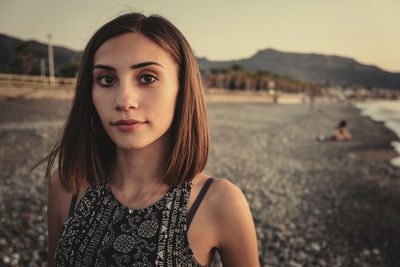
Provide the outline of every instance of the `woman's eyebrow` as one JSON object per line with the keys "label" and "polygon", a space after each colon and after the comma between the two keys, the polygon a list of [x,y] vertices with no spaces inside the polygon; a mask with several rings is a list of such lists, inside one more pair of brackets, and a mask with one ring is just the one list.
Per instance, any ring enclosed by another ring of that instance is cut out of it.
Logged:
{"label": "woman's eyebrow", "polygon": [[[136,64],[130,66],[131,69],[136,69],[144,67],[150,65],[156,65],[161,67],[164,68],[164,66],[156,62],[144,62]],[[98,64],[94,66],[93,69],[95,69],[97,68],[111,71],[115,71],[117,70],[113,67],[105,65]]]}
{"label": "woman's eyebrow", "polygon": [[131,69],[136,69],[144,67],[150,65],[156,65],[161,67],[163,68],[165,67],[160,64],[156,62],[142,62],[144,63],[140,63],[130,66]]}
{"label": "woman's eyebrow", "polygon": [[116,69],[110,66],[98,64],[94,66],[93,69],[99,68],[100,69],[108,70],[112,71],[116,71]]}

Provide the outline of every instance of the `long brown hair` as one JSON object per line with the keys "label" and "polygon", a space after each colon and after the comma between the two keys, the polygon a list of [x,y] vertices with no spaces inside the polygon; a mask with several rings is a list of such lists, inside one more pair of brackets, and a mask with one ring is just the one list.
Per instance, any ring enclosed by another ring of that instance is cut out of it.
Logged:
{"label": "long brown hair", "polygon": [[115,145],[105,132],[92,101],[92,90],[93,80],[92,75],[94,54],[104,42],[114,37],[125,33],[134,32],[141,33],[156,43],[168,53],[177,63],[179,67],[179,90],[174,118],[170,129],[171,133],[170,153],[166,164],[163,178],[164,182],[172,186],[189,181],[205,168],[207,161],[209,149],[209,134],[207,113],[200,76],[197,63],[191,48],[184,36],[174,25],[164,18],[157,15],[145,16],[139,13],[130,13],[118,17],[107,23],[98,30],[89,41],[84,51],[78,76],[75,95],[70,113],[65,125],[56,143],[47,158],[46,176],[49,177],[55,160],[58,155],[59,175],[62,186],[69,192],[76,192],[83,186],[104,182],[107,178],[110,166],[115,156]]}

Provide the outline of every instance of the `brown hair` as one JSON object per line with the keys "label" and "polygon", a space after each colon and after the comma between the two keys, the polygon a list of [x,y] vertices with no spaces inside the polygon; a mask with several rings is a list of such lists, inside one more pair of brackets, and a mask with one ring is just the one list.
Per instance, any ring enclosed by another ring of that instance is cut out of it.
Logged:
{"label": "brown hair", "polygon": [[187,41],[180,31],[166,19],[157,15],[145,16],[139,13],[130,13],[118,17],[107,23],[98,30],[89,41],[84,51],[78,76],[75,95],[70,113],[65,125],[55,145],[47,158],[46,176],[49,177],[55,160],[58,154],[59,172],[61,183],[67,191],[76,193],[80,187],[103,182],[107,179],[110,165],[115,156],[115,145],[105,132],[92,101],[92,82],[93,57],[98,48],[106,41],[114,37],[125,33],[134,32],[141,33],[156,43],[168,53],[177,63],[179,67],[179,87],[174,118],[170,128],[171,134],[170,152],[163,178],[164,182],[172,186],[191,180],[206,167],[209,149],[209,134],[207,113],[198,66],[194,55]]}

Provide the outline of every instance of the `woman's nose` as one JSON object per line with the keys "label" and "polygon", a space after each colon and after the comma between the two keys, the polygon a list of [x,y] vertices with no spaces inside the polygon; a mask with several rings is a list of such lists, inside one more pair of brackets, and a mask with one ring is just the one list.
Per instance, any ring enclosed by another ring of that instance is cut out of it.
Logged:
{"label": "woman's nose", "polygon": [[119,86],[117,90],[117,93],[115,105],[117,110],[128,110],[135,109],[139,108],[139,102],[138,91],[137,89],[131,81],[122,81]]}

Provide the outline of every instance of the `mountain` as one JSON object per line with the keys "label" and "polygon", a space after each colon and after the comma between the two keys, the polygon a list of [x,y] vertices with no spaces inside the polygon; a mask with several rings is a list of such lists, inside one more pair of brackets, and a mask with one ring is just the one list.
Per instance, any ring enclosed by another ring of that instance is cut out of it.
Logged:
{"label": "mountain", "polygon": [[351,58],[314,54],[281,52],[273,49],[265,49],[258,52],[249,58],[231,61],[211,61],[204,58],[199,58],[198,61],[200,69],[204,70],[228,68],[234,64],[238,64],[248,70],[263,70],[282,75],[286,75],[296,79],[311,82],[316,82],[325,85],[339,85],[343,86],[358,85],[369,88],[376,87],[400,89],[400,73],[394,73],[385,71],[375,66],[361,64]]}
{"label": "mountain", "polygon": [[[19,39],[2,34],[0,34],[0,72],[7,73],[13,73],[17,72],[15,65],[17,50],[17,48],[23,41]],[[53,46],[55,69],[56,73],[62,68],[68,64],[75,61],[79,61],[82,53],[58,46]],[[32,72],[35,74],[40,74],[40,59],[42,58],[46,60],[46,68],[48,73],[48,48],[47,44],[40,43],[36,41],[30,40],[26,41],[32,46],[33,65]]]}
{"label": "mountain", "polygon": [[[203,73],[211,69],[216,69],[229,68],[235,64],[239,64],[247,70],[264,70],[281,75],[286,75],[292,78],[308,82],[315,82],[325,85],[336,85],[347,86],[356,85],[370,88],[374,87],[400,89],[400,73],[387,72],[375,66],[361,64],[353,59],[339,56],[330,56],[317,54],[297,53],[282,52],[274,49],[266,49],[259,51],[249,58],[245,59],[226,61],[211,61],[205,58],[197,58],[199,67]],[[9,73],[14,73],[18,71],[15,66],[16,54],[16,49],[23,41],[0,33],[0,72]],[[68,64],[75,61],[79,61],[82,53],[58,46],[54,46],[55,68],[57,73]],[[32,55],[34,59],[32,72],[35,74],[40,74],[40,58],[46,59],[46,68],[48,72],[47,52],[48,54],[47,45],[31,40],[27,42],[32,46]]]}

